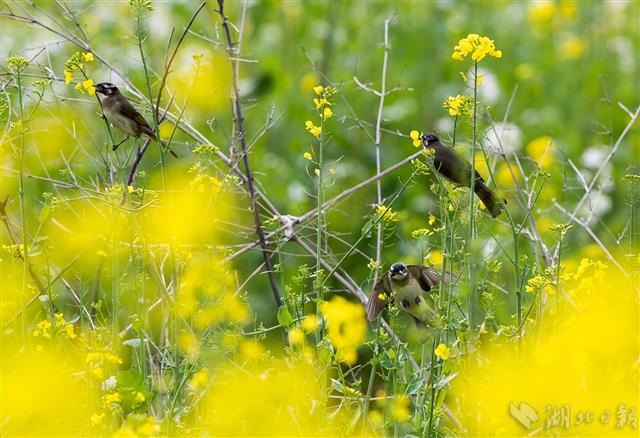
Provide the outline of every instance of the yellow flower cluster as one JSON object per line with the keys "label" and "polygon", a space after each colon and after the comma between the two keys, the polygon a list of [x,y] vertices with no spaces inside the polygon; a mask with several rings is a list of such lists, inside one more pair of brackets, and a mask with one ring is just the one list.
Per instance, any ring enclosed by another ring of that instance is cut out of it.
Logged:
{"label": "yellow flower cluster", "polygon": [[385,204],[376,205],[375,216],[382,217],[381,222],[386,223],[390,223],[399,221],[397,217],[398,213],[391,208],[384,205]]}
{"label": "yellow flower cluster", "polygon": [[[232,271],[225,266],[218,263],[213,264],[203,259],[195,259],[187,266],[181,280],[181,284],[175,305],[176,311],[180,316],[190,318],[198,329],[204,329],[213,324],[228,322],[242,323],[247,321],[249,317],[249,309],[241,297],[235,294],[235,278]],[[212,282],[210,278],[216,278],[217,282]]]}
{"label": "yellow flower cluster", "polygon": [[85,89],[90,95],[94,95],[95,93],[94,81],[87,77],[86,73],[83,68],[85,63],[89,63],[95,60],[94,55],[90,52],[76,52],[65,62],[66,69],[64,70],[65,82],[68,86],[74,79],[74,72],[78,72],[86,79],[78,83],[73,87],[83,93]]}
{"label": "yellow flower cluster", "polygon": [[42,336],[44,338],[51,338],[51,329],[53,328],[58,329],[62,328],[64,333],[68,339],[72,339],[76,338],[75,330],[73,324],[66,322],[62,313],[55,313],[54,316],[55,320],[53,325],[47,318],[43,320],[37,324],[33,332],[33,336],[36,337]]}
{"label": "yellow flower cluster", "polygon": [[466,38],[461,39],[455,47],[452,56],[454,60],[462,61],[471,53],[472,61],[479,62],[488,55],[497,58],[502,58],[502,51],[496,49],[494,41],[487,37],[476,34],[468,34]]}
{"label": "yellow flower cluster", "polygon": [[412,130],[410,133],[410,136],[412,140],[412,142],[415,147],[419,147],[421,144],[421,139],[422,133],[416,130]]}
{"label": "yellow flower cluster", "polygon": [[321,303],[320,308],[322,313],[327,321],[327,333],[330,340],[336,349],[337,353],[336,357],[350,364],[354,364],[357,360],[357,349],[363,342],[366,335],[367,327],[363,307],[358,303],[352,303],[340,296],[336,296],[330,301]]}
{"label": "yellow flower cluster", "polygon": [[305,123],[305,129],[310,133],[318,139],[323,129],[319,126],[315,126],[313,122],[311,120],[307,120]]}
{"label": "yellow flower cluster", "polygon": [[104,368],[122,364],[122,359],[115,355],[109,352],[98,351],[87,353],[85,360],[90,371],[96,378],[101,379],[105,378],[105,373]]}
{"label": "yellow flower cluster", "polygon": [[7,67],[12,70],[18,72],[20,72],[30,65],[30,63],[26,58],[19,56],[14,56],[7,58],[6,63],[7,63]]}
{"label": "yellow flower cluster", "polygon": [[[332,105],[331,98],[337,91],[334,87],[330,86],[325,87],[321,85],[313,86],[313,90],[318,97],[313,98],[313,102],[318,113],[324,122],[333,116],[333,112],[330,107]],[[305,129],[316,138],[319,138],[322,132],[321,126],[317,126],[310,120],[305,121]]]}
{"label": "yellow flower cluster", "polygon": [[472,114],[473,102],[473,98],[469,96],[458,95],[456,96],[449,96],[443,103],[443,108],[447,109],[450,116],[468,116]]}
{"label": "yellow flower cluster", "polygon": [[527,285],[525,287],[525,291],[528,293],[534,293],[544,289],[548,293],[554,293],[554,291],[550,286],[549,288],[550,283],[549,279],[542,275],[537,275],[532,277],[527,281]]}

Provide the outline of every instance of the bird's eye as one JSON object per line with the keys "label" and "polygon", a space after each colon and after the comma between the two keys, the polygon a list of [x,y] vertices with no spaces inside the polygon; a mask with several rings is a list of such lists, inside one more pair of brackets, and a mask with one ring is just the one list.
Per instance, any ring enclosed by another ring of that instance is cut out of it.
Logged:
{"label": "bird's eye", "polygon": [[409,306],[409,302],[408,300],[404,300],[403,299],[402,304],[404,308],[408,308]]}
{"label": "bird's eye", "polygon": [[421,299],[419,296],[415,298],[415,302],[418,306],[420,304],[421,300]]}

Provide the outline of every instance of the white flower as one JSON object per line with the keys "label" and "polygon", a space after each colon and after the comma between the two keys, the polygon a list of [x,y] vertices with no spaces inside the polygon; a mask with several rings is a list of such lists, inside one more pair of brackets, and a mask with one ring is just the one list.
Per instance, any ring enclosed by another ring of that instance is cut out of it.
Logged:
{"label": "white flower", "polygon": [[[499,99],[501,94],[501,90],[496,76],[490,71],[484,68],[478,68],[479,85],[478,90],[478,99],[490,105],[496,103]],[[466,73],[467,81],[467,85],[472,91],[474,84],[474,69],[472,68]]]}
{"label": "white flower", "polygon": [[593,146],[595,147],[590,147],[585,150],[584,151],[581,157],[582,164],[588,168],[592,169],[596,169],[600,167],[604,161],[608,153],[604,146]]}
{"label": "white flower", "polygon": [[446,133],[444,132],[449,133],[453,131],[453,127],[454,121],[452,117],[443,117],[436,120],[435,127],[437,132]]}
{"label": "white flower", "polygon": [[117,385],[117,381],[116,376],[110,376],[109,378],[105,379],[102,383],[101,387],[103,391],[110,391],[114,389]]}
{"label": "white flower", "polygon": [[485,131],[483,136],[485,147],[494,152],[509,154],[516,152],[521,148],[522,140],[522,133],[519,127],[515,124],[509,123],[496,122]]}

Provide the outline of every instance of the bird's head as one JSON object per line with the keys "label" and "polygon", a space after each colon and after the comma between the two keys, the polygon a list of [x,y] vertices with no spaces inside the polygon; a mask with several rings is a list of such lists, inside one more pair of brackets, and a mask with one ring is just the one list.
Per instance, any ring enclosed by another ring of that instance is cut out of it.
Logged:
{"label": "bird's head", "polygon": [[408,270],[406,265],[403,263],[399,262],[393,264],[390,269],[390,274],[393,279],[397,280],[401,280],[405,278],[408,274]]}
{"label": "bird's head", "polygon": [[422,135],[421,139],[423,147],[432,147],[434,143],[439,142],[439,139],[435,134],[429,133]]}
{"label": "bird's head", "polygon": [[97,92],[105,96],[109,96],[116,95],[120,93],[117,87],[111,83],[106,82],[102,82],[95,85],[96,92]]}

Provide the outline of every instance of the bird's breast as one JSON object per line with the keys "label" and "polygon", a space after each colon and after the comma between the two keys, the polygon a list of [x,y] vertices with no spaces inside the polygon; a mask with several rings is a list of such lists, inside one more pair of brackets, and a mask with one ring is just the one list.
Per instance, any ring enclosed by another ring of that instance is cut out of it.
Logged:
{"label": "bird's breast", "polygon": [[403,309],[418,319],[424,322],[431,314],[433,312],[423,296],[423,291],[417,280],[411,277],[407,283],[403,285],[395,285],[395,303]]}

